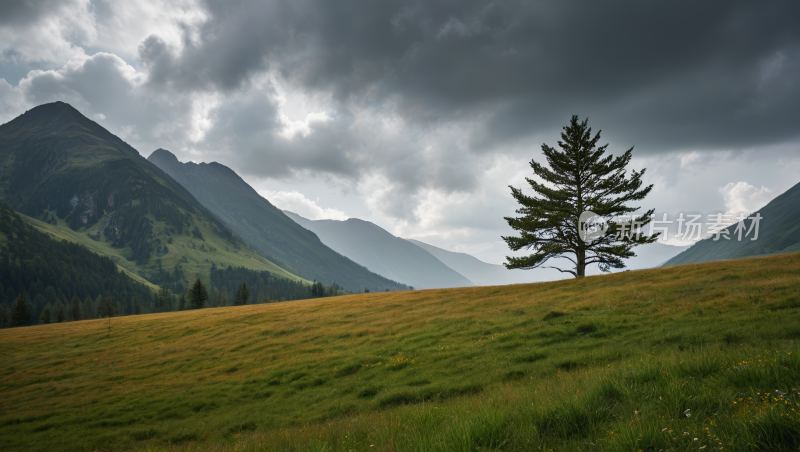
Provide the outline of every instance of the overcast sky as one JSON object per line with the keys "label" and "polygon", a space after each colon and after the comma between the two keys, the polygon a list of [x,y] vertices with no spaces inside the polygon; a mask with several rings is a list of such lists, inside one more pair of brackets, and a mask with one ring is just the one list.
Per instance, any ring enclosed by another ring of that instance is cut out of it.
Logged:
{"label": "overcast sky", "polygon": [[800,3],[793,1],[670,1],[496,1],[291,0],[161,1],[5,0],[0,5],[0,122],[4,123],[36,105],[63,99],[147,155],[159,147],[173,151],[181,161],[217,161],[232,168],[274,204],[312,219],[356,217],[372,221],[393,233],[500,264],[509,253],[500,236],[513,234],[503,219],[517,209],[507,185],[524,186],[531,159],[540,159],[542,142],[555,147],[561,129],[574,113],[585,119],[615,154],[634,146],[633,169],[647,168],[645,179],[656,186],[641,206],[661,212],[753,211],[800,181]]}

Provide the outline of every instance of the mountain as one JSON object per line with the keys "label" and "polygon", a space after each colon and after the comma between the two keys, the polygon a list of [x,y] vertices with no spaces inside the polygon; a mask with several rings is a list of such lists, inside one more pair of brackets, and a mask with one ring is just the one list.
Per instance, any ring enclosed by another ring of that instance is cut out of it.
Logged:
{"label": "mountain", "polygon": [[310,280],[314,279],[328,285],[336,283],[351,292],[362,292],[366,288],[372,290],[405,290],[406,286],[373,273],[323,244],[315,234],[299,225],[261,196],[231,169],[216,162],[195,164],[191,162],[182,163],[169,151],[160,149],[153,152],[147,159],[177,181],[206,207],[241,236],[260,253],[289,271]]}
{"label": "mountain", "polygon": [[749,231],[754,220],[744,220],[745,229],[742,233],[742,240],[738,241],[737,223],[726,228],[731,240],[726,240],[723,236],[715,242],[712,237],[699,241],[685,251],[666,262],[663,266],[669,266],[720,260],[744,258],[800,251],[800,184],[797,184],[773,200],[750,217],[755,217],[758,213],[762,218],[758,225],[758,240],[752,240],[755,230],[745,237],[745,233]]}
{"label": "mountain", "polygon": [[6,200],[13,209],[33,218],[36,227],[58,237],[85,244],[94,251],[109,256],[119,265],[155,284],[168,285],[174,292],[180,292],[196,277],[207,279],[212,265],[243,267],[295,280],[301,279],[261,256],[196,200],[187,190],[156,166],[146,160],[132,147],[66,103],[56,102],[39,106],[0,126],[0,199]]}
{"label": "mountain", "polygon": [[[490,264],[479,260],[468,254],[448,251],[413,239],[405,239],[429,252],[446,265],[468,278],[477,285],[499,285],[525,283],[565,279],[565,274],[549,268],[542,268],[533,270],[507,269],[502,265]],[[678,247],[657,243],[653,243],[635,249],[637,256],[625,261],[627,269],[633,270],[657,267],[687,247]]]}
{"label": "mountain", "polygon": [[396,237],[373,223],[352,218],[345,221],[327,220],[309,220],[291,212],[283,211],[286,215],[303,227],[317,234],[324,243],[339,252],[375,272],[390,278],[402,281],[418,289],[443,288],[473,286],[473,282],[446,265],[425,250],[403,239]]}
{"label": "mountain", "polygon": [[404,239],[425,250],[447,266],[468,278],[479,286],[512,284],[519,283],[526,283],[538,281],[545,269],[527,271],[523,270],[508,270],[503,266],[484,262],[468,254],[448,251],[413,239]]}

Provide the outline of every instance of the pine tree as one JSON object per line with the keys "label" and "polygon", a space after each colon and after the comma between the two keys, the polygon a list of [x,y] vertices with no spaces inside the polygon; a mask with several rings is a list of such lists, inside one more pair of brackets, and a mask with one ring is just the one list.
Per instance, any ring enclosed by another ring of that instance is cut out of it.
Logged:
{"label": "pine tree", "polygon": [[172,309],[172,300],[173,298],[168,287],[162,285],[159,290],[156,296],[156,302],[155,304],[156,312],[162,312],[167,311]]}
{"label": "pine tree", "polygon": [[325,295],[325,286],[321,282],[317,282],[315,281],[312,285],[310,290],[312,299],[313,298],[320,297],[324,297]]}
{"label": "pine tree", "polygon": [[65,313],[64,306],[59,298],[56,302],[54,309],[54,318],[57,323],[62,323],[65,319]]}
{"label": "pine tree", "polygon": [[208,294],[200,279],[198,278],[189,293],[189,302],[193,309],[199,309],[203,307],[208,300]]}
{"label": "pine tree", "polygon": [[110,317],[116,316],[117,310],[117,304],[115,299],[113,295],[106,297],[102,298],[99,304],[97,309],[99,318]]}
{"label": "pine tree", "polygon": [[13,306],[12,315],[12,326],[21,326],[30,324],[30,319],[31,315],[29,306],[28,305],[27,299],[23,293],[20,293],[16,299]]}
{"label": "pine tree", "polygon": [[94,318],[96,315],[93,308],[93,303],[90,297],[88,295],[83,302],[83,308],[82,317],[88,319]]}
{"label": "pine tree", "polygon": [[547,184],[525,178],[538,196],[525,196],[520,189],[510,186],[513,197],[523,206],[515,212],[524,216],[516,218],[506,217],[508,223],[514,230],[522,232],[520,237],[502,237],[513,251],[533,249],[536,253],[523,257],[507,257],[506,268],[532,269],[540,267],[550,259],[561,258],[569,260],[574,266],[572,270],[550,267],[577,277],[584,277],[586,265],[597,264],[602,272],[626,267],[622,259],[636,256],[631,249],[636,246],[657,241],[658,235],[647,237],[638,232],[651,220],[652,209],[637,217],[629,216],[640,208],[626,206],[626,202],[642,200],[652,189],[652,184],[640,190],[645,170],[633,171],[630,178],[626,179],[626,167],[632,156],[633,147],[614,159],[613,155],[603,156],[608,145],[597,147],[601,132],[592,137],[587,119],[580,123],[577,116],[573,116],[568,126],[563,127],[558,151],[543,143],[542,150],[550,169],[533,160],[529,162],[535,174]]}
{"label": "pine tree", "polygon": [[249,300],[251,295],[246,283],[243,281],[238,288],[236,292],[235,305],[245,305]]}
{"label": "pine tree", "polygon": [[70,308],[70,312],[72,321],[77,321],[81,319],[81,315],[80,302],[79,298],[77,296],[73,296],[71,300]]}
{"label": "pine tree", "polygon": [[51,320],[50,309],[47,305],[42,310],[40,314],[39,323],[42,324],[49,324]]}

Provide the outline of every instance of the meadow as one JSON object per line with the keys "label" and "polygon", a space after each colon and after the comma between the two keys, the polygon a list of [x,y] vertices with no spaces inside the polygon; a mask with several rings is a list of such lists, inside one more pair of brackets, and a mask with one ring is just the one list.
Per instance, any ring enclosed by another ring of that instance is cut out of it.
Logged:
{"label": "meadow", "polygon": [[799,450],[800,436],[800,253],[630,272],[537,284],[365,294],[270,304],[145,315],[0,330],[0,450],[291,451],[425,451],[526,450],[595,451]]}

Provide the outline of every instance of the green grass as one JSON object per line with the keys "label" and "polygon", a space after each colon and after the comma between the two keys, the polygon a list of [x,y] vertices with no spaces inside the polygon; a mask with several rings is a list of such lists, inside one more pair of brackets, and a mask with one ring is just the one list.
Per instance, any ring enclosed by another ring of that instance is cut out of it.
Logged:
{"label": "green grass", "polygon": [[125,317],[108,322],[101,320],[0,330],[0,450],[135,450],[284,450],[291,451],[558,450],[651,451],[728,450],[797,450],[800,445],[800,360],[796,352],[800,338],[800,307],[791,301],[800,295],[800,254],[649,270],[539,284],[368,294],[273,304]]}
{"label": "green grass", "polygon": [[[309,282],[277,266],[248,247],[235,247],[213,232],[209,224],[196,220],[180,234],[175,233],[163,222],[150,218],[153,225],[153,239],[169,247],[170,252],[159,257],[154,252],[148,262],[142,265],[128,259],[130,252],[130,248],[114,248],[102,233],[102,220],[88,229],[84,228],[74,232],[61,220],[57,220],[58,224],[54,225],[20,214],[24,221],[37,229],[50,235],[59,240],[63,239],[82,244],[92,251],[110,258],[128,275],[157,291],[157,287],[146,279],[148,272],[155,271],[157,259],[161,259],[163,270],[170,271],[179,263],[190,282],[199,277],[206,281],[213,261],[218,266],[242,267],[254,270],[265,270],[281,278]],[[195,226],[201,231],[204,241],[192,236],[191,231]],[[171,237],[172,243],[167,242]]]}

